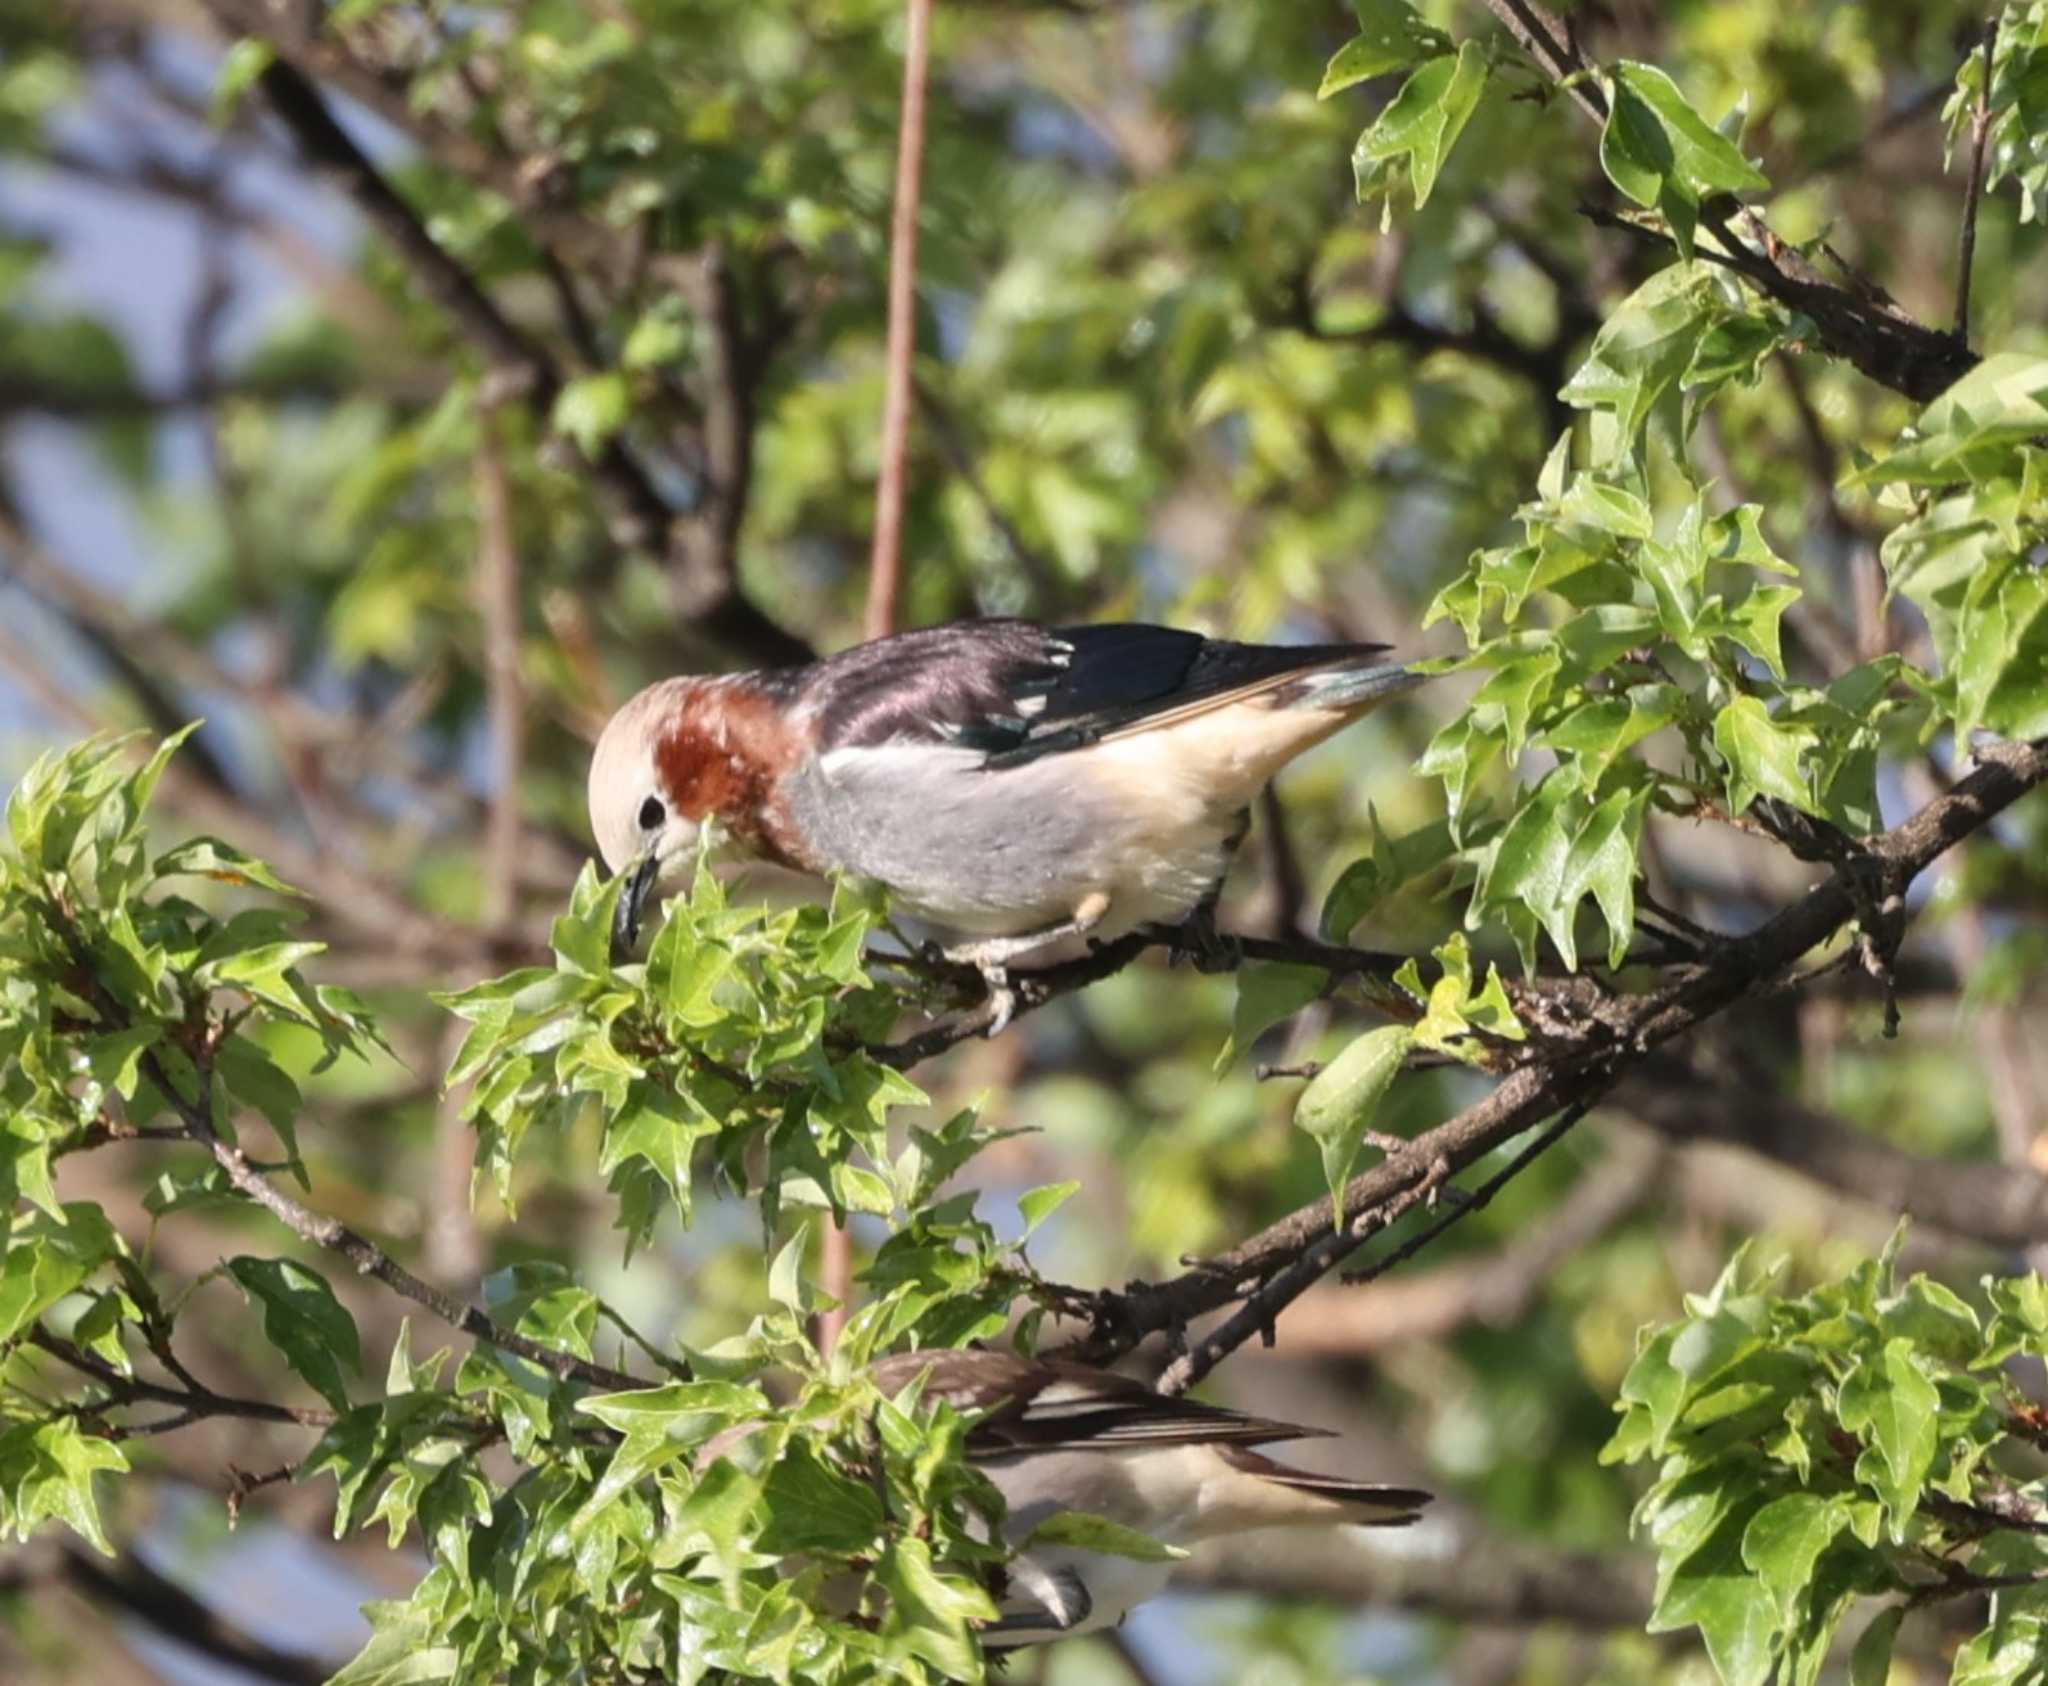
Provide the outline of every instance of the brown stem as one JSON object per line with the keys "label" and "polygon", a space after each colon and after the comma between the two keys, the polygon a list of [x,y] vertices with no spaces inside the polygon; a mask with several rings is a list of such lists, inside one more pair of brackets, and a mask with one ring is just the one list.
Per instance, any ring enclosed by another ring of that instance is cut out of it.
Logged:
{"label": "brown stem", "polygon": [[1970,164],[1960,233],[1954,337],[1965,342],[1968,337],[1976,236],[1985,171],[1986,148],[1991,122],[1990,97],[1994,56],[1999,26],[1998,14],[1994,12],[1984,36],[1981,49],[1981,81],[1972,115]]}
{"label": "brown stem", "polygon": [[897,630],[902,575],[901,547],[910,422],[914,404],[913,377],[915,334],[917,239],[925,133],[925,106],[933,0],[906,0],[906,44],[889,270],[886,384],[869,589],[863,630],[869,639],[878,638]]}

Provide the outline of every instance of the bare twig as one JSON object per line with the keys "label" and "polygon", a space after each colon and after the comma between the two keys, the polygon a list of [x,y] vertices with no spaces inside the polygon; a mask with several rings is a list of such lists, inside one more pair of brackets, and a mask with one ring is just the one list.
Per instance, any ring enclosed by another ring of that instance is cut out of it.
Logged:
{"label": "bare twig", "polygon": [[[1590,1241],[1608,1232],[1649,1196],[1654,1178],[1668,1157],[1659,1146],[1636,1134],[1611,1142],[1599,1164],[1583,1175],[1549,1213],[1498,1248],[1364,1288],[1320,1284],[1302,1297],[1279,1321],[1278,1332],[1288,1354],[1355,1356],[1420,1339],[1441,1338],[1473,1323],[1511,1327],[1544,1291],[1558,1265]],[[1368,1267],[1381,1274],[1386,1260]]]}
{"label": "bare twig", "polygon": [[24,1336],[26,1342],[96,1382],[109,1396],[98,1408],[117,1408],[144,1402],[175,1407],[188,1421],[209,1417],[225,1417],[304,1427],[327,1427],[337,1419],[332,1409],[286,1406],[274,1402],[219,1394],[186,1374],[183,1388],[169,1388],[138,1377],[124,1375],[90,1352],[54,1335],[37,1323]]}
{"label": "bare twig", "polygon": [[1999,25],[1999,15],[1995,10],[1985,31],[1981,49],[1981,79],[1971,119],[1971,150],[1965,202],[1960,231],[1954,335],[1958,341],[1967,341],[1978,220],[1985,173],[1986,148],[1991,122],[1990,98],[1994,57]]}
{"label": "bare twig", "polygon": [[865,633],[871,639],[896,630],[902,573],[901,547],[910,422],[914,403],[914,378],[917,240],[925,133],[925,106],[933,0],[906,0],[905,64],[892,224],[888,300],[887,373]]}

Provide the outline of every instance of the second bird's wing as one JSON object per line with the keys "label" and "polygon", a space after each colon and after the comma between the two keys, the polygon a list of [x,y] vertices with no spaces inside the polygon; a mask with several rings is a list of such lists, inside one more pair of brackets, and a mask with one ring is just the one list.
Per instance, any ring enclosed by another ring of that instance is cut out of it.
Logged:
{"label": "second bird's wing", "polygon": [[858,646],[818,665],[810,682],[821,738],[835,749],[924,742],[980,749],[998,766],[1086,746],[1110,735],[1167,723],[1251,693],[1283,685],[1295,675],[1371,660],[1386,647],[1366,644],[1273,646],[1232,643],[1160,626],[1126,623],[1049,629],[1018,619],[992,619],[954,623]]}
{"label": "second bird's wing", "polygon": [[1329,1431],[1251,1415],[1181,1396],[1163,1395],[1118,1372],[976,1349],[896,1354],[876,1362],[872,1373],[885,1392],[894,1392],[926,1373],[925,1397],[941,1399],[961,1409],[988,1413],[969,1431],[968,1448],[976,1458],[1061,1450],[1117,1450],[1152,1445],[1237,1443],[1247,1445],[1325,1436]]}

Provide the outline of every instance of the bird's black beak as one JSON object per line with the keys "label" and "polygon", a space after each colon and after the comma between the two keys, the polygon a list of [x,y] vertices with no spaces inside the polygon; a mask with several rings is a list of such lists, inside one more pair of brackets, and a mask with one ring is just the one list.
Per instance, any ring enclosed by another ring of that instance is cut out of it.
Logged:
{"label": "bird's black beak", "polygon": [[648,848],[630,867],[616,904],[609,957],[615,966],[630,959],[638,944],[646,903],[654,887],[659,871],[659,857],[653,848]]}

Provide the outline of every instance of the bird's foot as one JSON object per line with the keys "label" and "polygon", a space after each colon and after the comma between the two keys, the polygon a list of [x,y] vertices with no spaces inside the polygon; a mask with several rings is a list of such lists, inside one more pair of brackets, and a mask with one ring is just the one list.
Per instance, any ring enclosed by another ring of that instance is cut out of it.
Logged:
{"label": "bird's foot", "polygon": [[986,1021],[980,1033],[987,1039],[996,1038],[1008,1025],[1016,1013],[1017,995],[1009,980],[1007,968],[999,965],[981,967],[981,975],[988,994],[984,1011]]}
{"label": "bird's foot", "polygon": [[1216,905],[1205,901],[1191,912],[1174,933],[1176,957],[1184,954],[1198,972],[1208,975],[1233,971],[1241,966],[1244,958],[1241,940],[1218,929]]}

